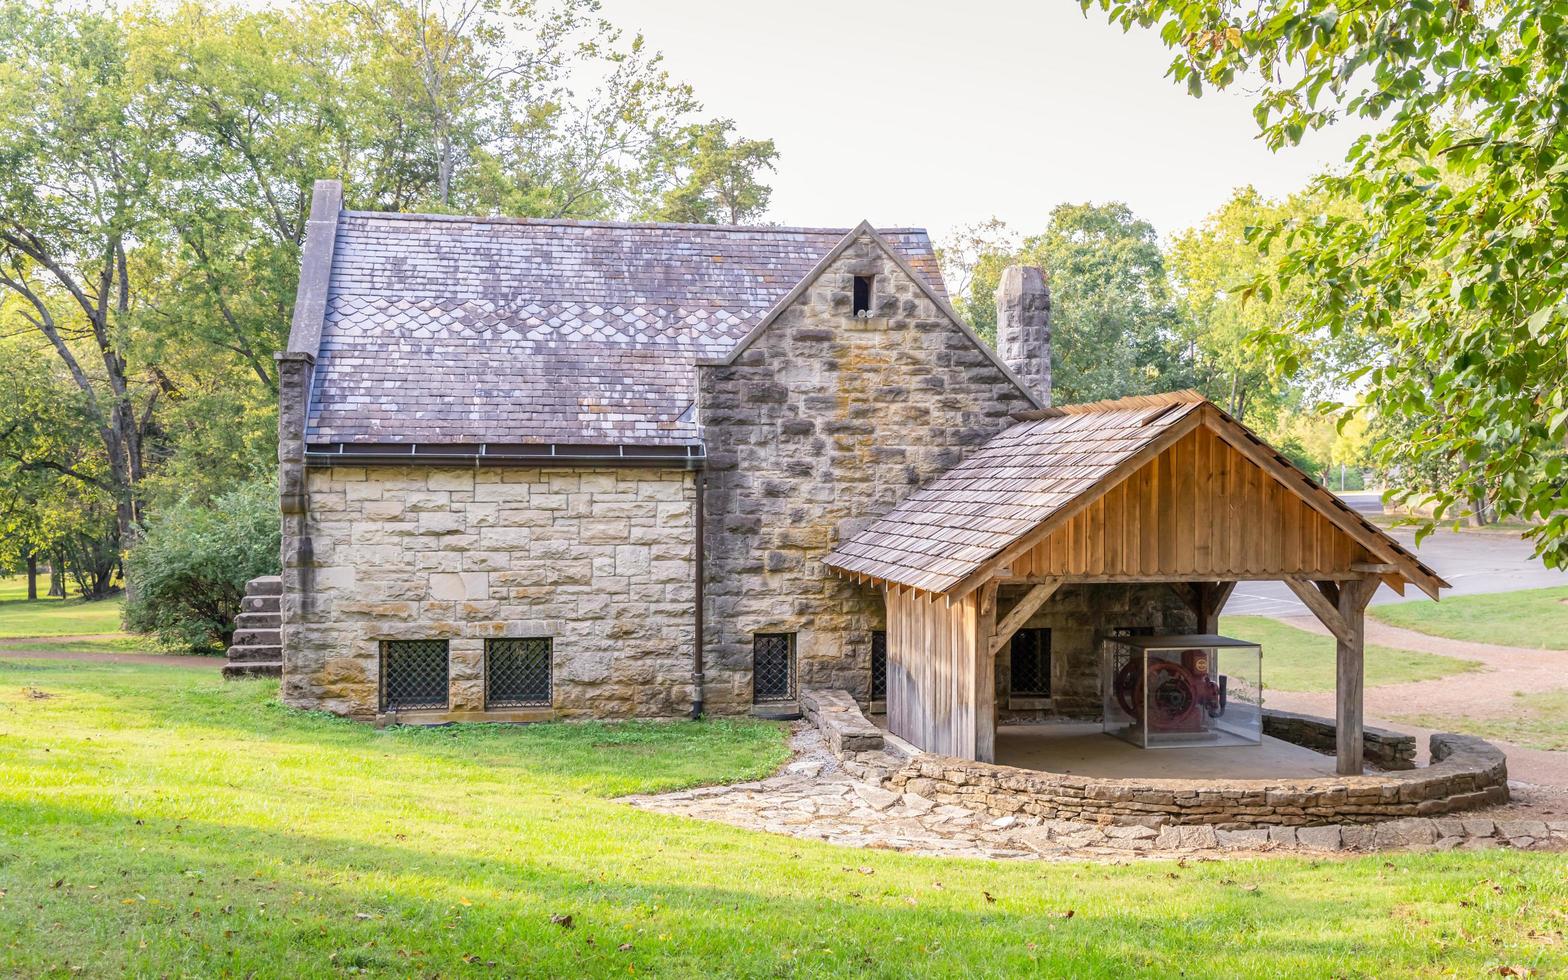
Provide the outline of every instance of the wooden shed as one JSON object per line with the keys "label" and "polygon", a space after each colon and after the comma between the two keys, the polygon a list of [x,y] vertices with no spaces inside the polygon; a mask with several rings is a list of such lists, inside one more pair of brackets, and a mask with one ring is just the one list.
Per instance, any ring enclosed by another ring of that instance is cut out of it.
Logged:
{"label": "wooden shed", "polygon": [[[1059,588],[1072,583],[1167,582],[1190,604],[1201,632],[1216,632],[1219,612],[1238,581],[1276,579],[1285,582],[1336,637],[1338,771],[1361,772],[1364,608],[1383,582],[1402,593],[1410,583],[1435,599],[1447,583],[1387,534],[1360,516],[1230,416],[1193,391],[1041,410],[1000,434],[962,463],[841,544],[824,562],[839,573],[884,590],[888,645],[887,711],[890,730],[928,751],[991,762],[997,725],[993,673],[996,653]],[[999,586],[1028,587],[1009,609],[998,609]]]}

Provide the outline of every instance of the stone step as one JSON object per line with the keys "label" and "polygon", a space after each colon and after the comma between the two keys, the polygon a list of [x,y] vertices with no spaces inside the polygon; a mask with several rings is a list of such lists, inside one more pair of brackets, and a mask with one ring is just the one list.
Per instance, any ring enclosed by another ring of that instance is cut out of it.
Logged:
{"label": "stone step", "polygon": [[222,669],[222,673],[225,679],[253,677],[282,677],[282,662],[263,662],[261,663],[234,663],[226,664]]}
{"label": "stone step", "polygon": [[242,612],[235,617],[235,630],[252,629],[275,629],[281,627],[281,614],[277,612]]}
{"label": "stone step", "polygon": [[242,628],[235,631],[231,640],[232,646],[281,646],[281,631],[276,628]]}
{"label": "stone step", "polygon": [[281,597],[274,595],[246,595],[242,601],[242,612],[266,612],[275,613],[280,612]]}
{"label": "stone step", "polygon": [[281,646],[275,645],[258,645],[256,646],[231,646],[227,652],[228,662],[232,664],[247,663],[260,663],[281,662],[282,658]]}
{"label": "stone step", "polygon": [[251,580],[246,584],[246,595],[269,595],[280,596],[282,592],[281,576],[263,576]]}

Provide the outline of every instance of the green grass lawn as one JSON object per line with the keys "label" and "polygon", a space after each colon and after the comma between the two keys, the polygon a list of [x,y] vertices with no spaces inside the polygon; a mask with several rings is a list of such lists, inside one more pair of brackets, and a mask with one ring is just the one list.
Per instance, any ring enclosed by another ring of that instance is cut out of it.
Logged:
{"label": "green grass lawn", "polygon": [[1400,719],[1422,727],[1462,732],[1532,748],[1556,751],[1568,750],[1568,688],[1533,693],[1517,692],[1507,707],[1507,717],[1491,718],[1486,717],[1438,718],[1428,715],[1411,715]]}
{"label": "green grass lawn", "polygon": [[[1259,642],[1263,648],[1263,681],[1265,689],[1300,692],[1332,692],[1335,688],[1335,643],[1331,637],[1311,633],[1270,618],[1251,616],[1228,616],[1221,619],[1221,632],[1227,635]],[[1368,644],[1365,649],[1365,682],[1366,687],[1431,679],[1478,669],[1483,665],[1474,661]]]}
{"label": "green grass lawn", "polygon": [[[0,638],[108,634],[122,633],[121,614],[124,599],[118,596],[89,602],[74,598],[26,600],[26,580],[22,577],[0,579]],[[47,590],[47,576],[40,576],[39,592]]]}
{"label": "green grass lawn", "polygon": [[1568,970],[1563,941],[1568,890],[1560,855],[1505,852],[1112,865],[936,859],[844,848],[633,810],[611,796],[765,774],[786,756],[780,729],[761,722],[454,728],[387,731],[277,706],[274,682],[225,683],[205,672],[123,665],[0,661],[0,974],[8,976],[442,976],[1261,976],[1482,976],[1516,965],[1544,975]]}
{"label": "green grass lawn", "polygon": [[1368,607],[1368,615],[1383,623],[1446,638],[1535,649],[1568,650],[1568,586],[1501,593],[1458,596],[1435,602],[1409,602]]}

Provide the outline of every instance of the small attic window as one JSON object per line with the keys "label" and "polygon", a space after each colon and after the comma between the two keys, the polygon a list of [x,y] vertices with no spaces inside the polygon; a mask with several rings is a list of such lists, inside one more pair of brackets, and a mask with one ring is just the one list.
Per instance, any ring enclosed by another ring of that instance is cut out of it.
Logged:
{"label": "small attic window", "polygon": [[866,316],[870,314],[873,283],[873,276],[867,275],[858,275],[854,277],[852,311],[855,316]]}

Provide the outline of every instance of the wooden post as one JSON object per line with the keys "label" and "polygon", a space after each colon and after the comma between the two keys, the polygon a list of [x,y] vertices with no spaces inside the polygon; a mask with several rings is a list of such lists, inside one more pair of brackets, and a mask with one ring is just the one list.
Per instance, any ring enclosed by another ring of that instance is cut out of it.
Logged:
{"label": "wooden post", "polygon": [[1337,772],[1342,775],[1360,775],[1363,771],[1363,750],[1364,613],[1365,607],[1379,584],[1379,579],[1346,580],[1338,586],[1337,611],[1344,628],[1343,635],[1336,636],[1336,756]]}
{"label": "wooden post", "polygon": [[974,688],[975,760],[983,762],[995,762],[996,711],[995,700],[995,652],[990,641],[996,629],[997,599],[998,585],[992,581],[980,586],[974,641]]}

